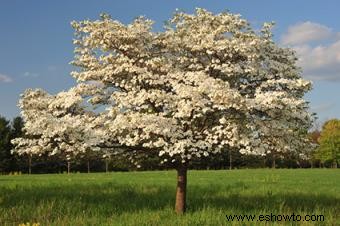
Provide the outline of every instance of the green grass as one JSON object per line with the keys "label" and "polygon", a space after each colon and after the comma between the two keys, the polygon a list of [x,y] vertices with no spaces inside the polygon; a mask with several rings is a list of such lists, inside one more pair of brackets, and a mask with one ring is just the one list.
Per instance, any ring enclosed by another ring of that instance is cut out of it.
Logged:
{"label": "green grass", "polygon": [[247,225],[282,225],[282,222],[248,222],[227,221],[226,214],[290,214],[294,213],[303,216],[309,214],[323,214],[326,222],[287,222],[286,225],[340,225],[340,171],[331,169],[281,170],[258,169],[256,170],[209,171],[189,171],[188,178],[188,212],[183,216],[177,216],[173,210],[175,198],[176,175],[175,171],[114,173],[74,174],[0,176],[0,225],[16,225],[27,222],[33,223],[39,222],[41,226],[48,225],[148,225]]}

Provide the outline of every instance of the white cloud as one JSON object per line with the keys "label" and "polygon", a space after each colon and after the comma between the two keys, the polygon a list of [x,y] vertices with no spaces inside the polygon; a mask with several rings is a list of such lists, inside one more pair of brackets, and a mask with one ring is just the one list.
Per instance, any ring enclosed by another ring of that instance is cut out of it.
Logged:
{"label": "white cloud", "polygon": [[325,80],[340,81],[340,39],[328,45],[319,45],[315,47],[307,46],[296,46],[295,49],[299,57],[298,63],[304,71],[304,75],[312,79],[317,80]]}
{"label": "white cloud", "polygon": [[340,81],[340,32],[333,32],[332,29],[324,25],[310,22],[303,22],[289,27],[287,33],[282,36],[282,44],[289,45],[294,49],[295,49],[299,58],[298,65],[302,67],[304,76],[313,80],[317,80]]}
{"label": "white cloud", "polygon": [[7,75],[3,74],[0,74],[0,84],[1,82],[8,83],[13,81],[11,77]]}
{"label": "white cloud", "polygon": [[25,77],[37,77],[40,75],[38,73],[30,72],[26,72],[22,75]]}
{"label": "white cloud", "polygon": [[326,26],[308,21],[304,22],[293,25],[289,27],[287,33],[282,36],[281,41],[284,45],[293,45],[305,43],[313,41],[323,40],[329,38],[333,35],[332,29]]}

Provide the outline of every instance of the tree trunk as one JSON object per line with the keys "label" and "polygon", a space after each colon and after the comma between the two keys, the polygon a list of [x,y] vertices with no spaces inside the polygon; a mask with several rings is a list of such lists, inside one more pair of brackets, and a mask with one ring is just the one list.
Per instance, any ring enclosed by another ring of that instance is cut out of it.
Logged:
{"label": "tree trunk", "polygon": [[229,151],[229,170],[233,169],[232,168],[232,154],[230,149]]}
{"label": "tree trunk", "polygon": [[90,173],[90,161],[88,159],[87,164],[87,173]]}
{"label": "tree trunk", "polygon": [[274,154],[273,157],[272,168],[275,169],[276,167],[276,157]]}
{"label": "tree trunk", "polygon": [[68,160],[67,165],[67,173],[70,174],[70,162]]}
{"label": "tree trunk", "polygon": [[333,168],[337,168],[337,163],[336,159],[333,159]]}
{"label": "tree trunk", "polygon": [[28,173],[31,174],[32,170],[31,171],[32,166],[31,168],[32,162],[32,157],[30,154],[28,157]]}
{"label": "tree trunk", "polygon": [[108,159],[105,159],[105,168],[107,174],[108,172]]}
{"label": "tree trunk", "polygon": [[266,158],[268,157],[264,156],[263,159],[263,168],[266,168]]}
{"label": "tree trunk", "polygon": [[187,167],[182,165],[177,170],[177,180],[176,199],[175,210],[177,214],[183,214],[186,210],[186,194],[187,176]]}

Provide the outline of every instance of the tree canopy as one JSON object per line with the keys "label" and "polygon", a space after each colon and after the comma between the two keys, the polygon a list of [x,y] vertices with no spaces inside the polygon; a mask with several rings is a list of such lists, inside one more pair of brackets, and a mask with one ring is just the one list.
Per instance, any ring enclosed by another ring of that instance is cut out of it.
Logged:
{"label": "tree canopy", "polygon": [[[253,31],[248,23],[238,15],[223,13],[216,15],[199,8],[194,15],[177,12],[167,25],[165,32],[152,33],[152,21],[139,17],[127,26],[113,20],[108,15],[103,15],[101,20],[93,21],[71,22],[76,32],[74,64],[81,69],[72,73],[79,83],[76,87],[53,96],[41,90],[27,90],[20,102],[28,133],[43,139],[39,139],[44,145],[36,143],[36,151],[58,151],[53,148],[73,151],[85,149],[89,146],[112,146],[116,144],[134,149],[129,149],[133,154],[138,154],[137,149],[144,153],[146,149],[157,152],[166,159],[176,162],[184,162],[192,158],[219,152],[223,147],[236,148],[243,152],[263,154],[268,148],[281,149],[294,149],[302,139],[295,139],[297,131],[310,126],[311,118],[307,110],[307,104],[302,98],[304,93],[310,89],[310,83],[300,78],[300,72],[296,65],[296,58],[292,50],[278,47],[271,39],[270,24],[265,24],[260,34]],[[106,106],[105,110],[97,112],[92,109],[98,106]]]}
{"label": "tree canopy", "polygon": [[318,154],[319,158],[324,161],[327,160],[332,160],[333,165],[336,169],[338,163],[337,163],[340,158],[340,120],[336,119],[332,119],[325,122],[322,128],[319,139],[317,140],[319,141]]}

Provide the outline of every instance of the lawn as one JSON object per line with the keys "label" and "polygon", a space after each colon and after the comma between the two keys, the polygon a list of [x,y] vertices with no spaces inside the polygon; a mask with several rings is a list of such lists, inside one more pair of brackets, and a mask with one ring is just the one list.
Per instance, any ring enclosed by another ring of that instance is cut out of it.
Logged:
{"label": "lawn", "polygon": [[[39,222],[41,226],[50,225],[148,225],[262,225],[282,225],[284,221],[256,221],[259,215],[301,215],[303,219],[299,222],[287,221],[285,225],[340,225],[340,171],[329,169],[278,169],[274,170],[264,169],[254,170],[208,171],[189,171],[188,178],[188,212],[183,216],[177,216],[173,210],[175,198],[176,175],[175,171],[137,172],[126,172],[79,174],[25,175],[0,176],[0,225],[17,225],[28,222],[33,223]],[[252,222],[245,220],[241,222],[227,220],[226,215],[243,215],[247,214],[256,215],[256,219]],[[305,215],[323,215],[325,221],[303,221]]]}

